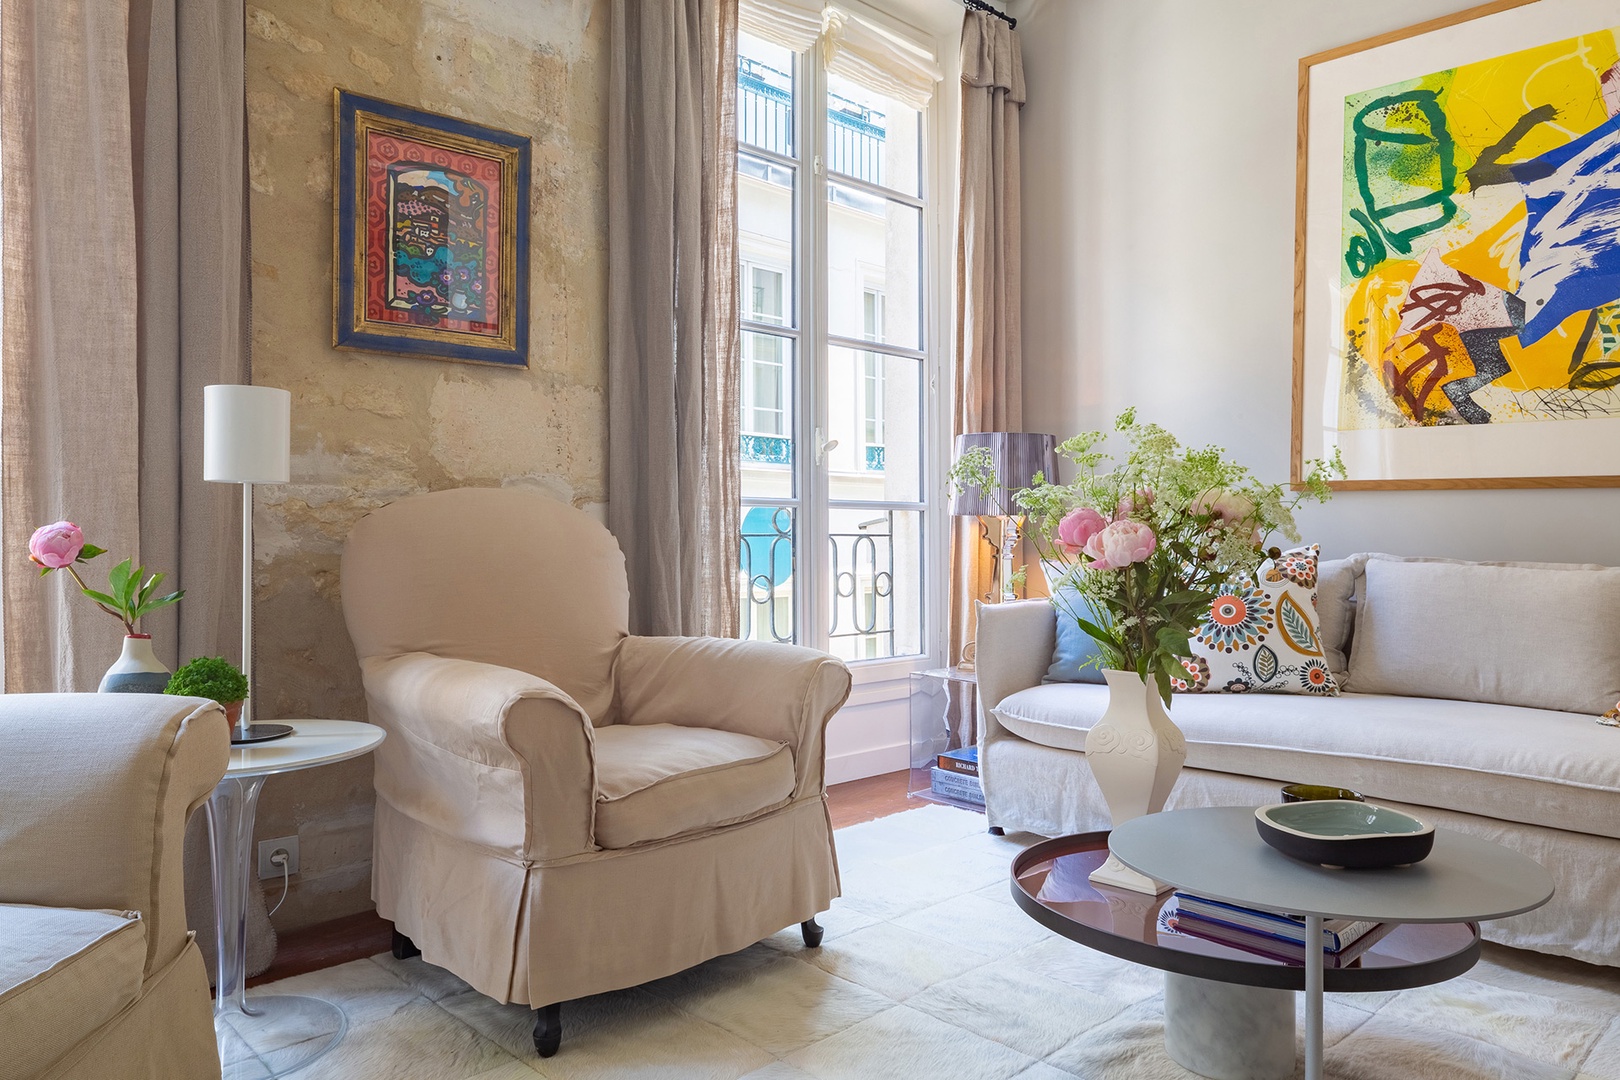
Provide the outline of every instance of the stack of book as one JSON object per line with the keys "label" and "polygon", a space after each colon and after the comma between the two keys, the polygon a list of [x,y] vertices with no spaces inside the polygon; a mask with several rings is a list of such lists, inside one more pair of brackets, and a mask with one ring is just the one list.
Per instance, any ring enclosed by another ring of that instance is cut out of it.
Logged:
{"label": "stack of book", "polygon": [[[1168,925],[1178,933],[1200,938],[1282,962],[1303,964],[1306,946],[1304,918],[1243,907],[1177,891],[1175,895],[1175,911],[1167,918]],[[1332,919],[1323,921],[1322,946],[1326,967],[1348,966],[1391,929],[1378,922]]]}
{"label": "stack of book", "polygon": [[931,769],[930,790],[936,796],[983,806],[985,799],[979,777],[978,750],[976,745],[940,753]]}

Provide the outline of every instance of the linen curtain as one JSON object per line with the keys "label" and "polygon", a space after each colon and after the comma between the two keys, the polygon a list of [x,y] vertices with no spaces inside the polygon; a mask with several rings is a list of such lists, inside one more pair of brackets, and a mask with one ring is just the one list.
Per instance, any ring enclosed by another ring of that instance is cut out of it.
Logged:
{"label": "linen curtain", "polygon": [[[961,42],[961,117],[956,278],[955,434],[985,431],[1020,431],[1023,423],[1020,324],[1020,181],[1019,114],[1026,97],[1019,38],[1005,21],[982,11],[965,12]],[[957,518],[953,535],[951,570],[951,660],[955,664],[976,634],[974,602],[990,593],[994,568],[991,553],[980,537],[978,518]]]}
{"label": "linen curtain", "polygon": [[27,559],[27,541],[36,526],[68,517],[111,553],[136,551],[139,423],[136,411],[136,236],[131,204],[132,166],[129,120],[126,5],[105,0],[62,0],[56,3],[0,3],[0,128],[3,132],[3,322],[0,327],[0,575],[3,582],[5,687],[8,692],[94,689],[103,671],[118,655],[122,630],[76,592],[64,574],[42,582]]}
{"label": "linen curtain", "polygon": [[737,0],[613,0],[610,13],[608,382],[609,400],[609,525],[624,551],[631,595],[631,633],[647,635],[737,635],[740,597],[740,349],[738,331],[735,111]]}
{"label": "linen curtain", "polygon": [[[170,666],[199,655],[237,655],[240,630],[236,490],[201,480],[201,386],[249,379],[242,5],[205,0],[62,0],[0,4],[0,127],[2,134],[4,316],[0,336],[0,614],[6,692],[91,691],[120,649],[120,626],[86,601],[63,574],[41,582],[27,563],[27,539],[35,526],[67,516],[108,551],[87,569],[86,580],[98,585],[114,562],[129,555],[187,591],[183,603],[142,620],[161,659]],[[203,816],[195,815],[187,831],[187,917],[208,957],[214,949]],[[249,971],[269,966],[276,942],[257,891],[249,908]]]}

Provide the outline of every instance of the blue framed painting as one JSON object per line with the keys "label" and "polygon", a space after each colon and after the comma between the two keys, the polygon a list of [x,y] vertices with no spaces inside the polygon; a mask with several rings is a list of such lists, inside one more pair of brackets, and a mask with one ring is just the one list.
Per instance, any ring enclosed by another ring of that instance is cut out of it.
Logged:
{"label": "blue framed painting", "polygon": [[339,90],[335,92],[334,346],[457,361],[527,367],[529,315],[528,242],[531,148],[527,137]]}

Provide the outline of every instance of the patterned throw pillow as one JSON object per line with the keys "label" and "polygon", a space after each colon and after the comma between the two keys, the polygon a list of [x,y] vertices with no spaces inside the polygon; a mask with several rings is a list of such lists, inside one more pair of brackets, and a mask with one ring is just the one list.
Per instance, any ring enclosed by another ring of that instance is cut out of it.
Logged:
{"label": "patterned throw pillow", "polygon": [[1192,642],[1195,655],[1182,660],[1188,678],[1170,680],[1177,692],[1240,693],[1249,691],[1334,695],[1340,690],[1326,663],[1315,592],[1320,558],[1319,545],[1297,548],[1261,563],[1252,578],[1242,578],[1214,599],[1208,619],[1197,628]]}
{"label": "patterned throw pillow", "polygon": [[1598,722],[1605,725],[1620,728],[1620,703],[1617,703],[1615,707],[1607,711],[1598,718]]}

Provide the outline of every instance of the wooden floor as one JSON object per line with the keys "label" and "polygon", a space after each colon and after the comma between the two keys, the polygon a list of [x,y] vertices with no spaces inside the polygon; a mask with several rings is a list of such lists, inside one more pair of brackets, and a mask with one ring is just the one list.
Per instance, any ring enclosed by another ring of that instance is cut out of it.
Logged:
{"label": "wooden floor", "polygon": [[[370,911],[281,935],[273,965],[264,973],[247,981],[249,987],[337,965],[390,950],[392,925]],[[830,786],[828,790],[829,814],[836,829],[905,811],[912,806],[906,794],[908,771],[901,771]]]}

